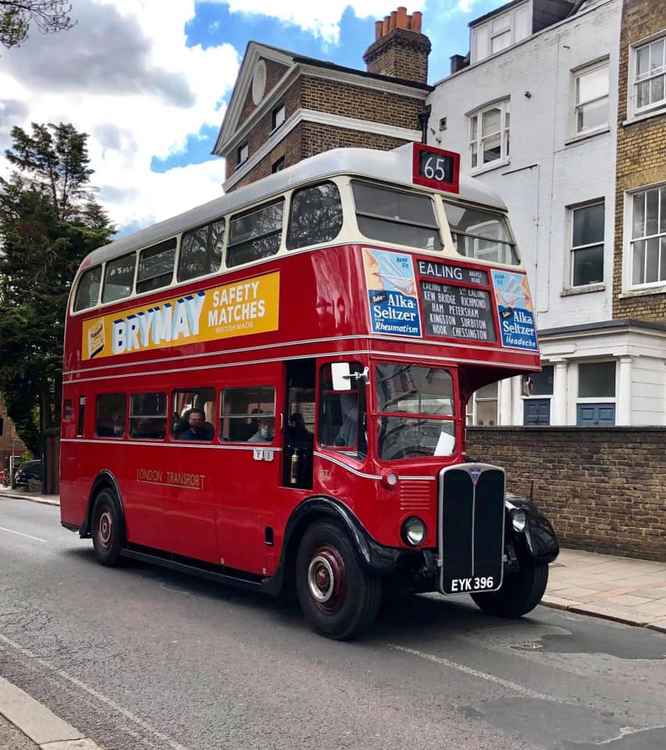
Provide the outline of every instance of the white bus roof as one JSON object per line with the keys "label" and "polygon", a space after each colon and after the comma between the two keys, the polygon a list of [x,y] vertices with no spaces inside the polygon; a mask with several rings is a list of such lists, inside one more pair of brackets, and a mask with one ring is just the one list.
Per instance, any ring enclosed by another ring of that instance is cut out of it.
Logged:
{"label": "white bus roof", "polygon": [[[93,251],[86,259],[86,268],[152,245],[186,231],[239,211],[306,184],[336,176],[345,175],[366,178],[374,181],[419,188],[412,183],[412,142],[391,151],[384,151],[362,148],[341,148],[330,150],[301,161],[297,164],[175,216],[118,239]],[[443,195],[506,211],[506,206],[499,196],[474,178],[461,176],[459,194],[443,193]]]}

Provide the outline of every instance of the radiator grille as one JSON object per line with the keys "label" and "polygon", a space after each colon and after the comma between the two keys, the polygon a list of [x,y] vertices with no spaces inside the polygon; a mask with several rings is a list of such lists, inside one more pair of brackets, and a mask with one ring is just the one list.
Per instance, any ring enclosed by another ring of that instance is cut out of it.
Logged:
{"label": "radiator grille", "polygon": [[432,508],[435,501],[436,482],[409,480],[400,480],[400,510],[403,512],[415,513],[421,511],[426,511]]}

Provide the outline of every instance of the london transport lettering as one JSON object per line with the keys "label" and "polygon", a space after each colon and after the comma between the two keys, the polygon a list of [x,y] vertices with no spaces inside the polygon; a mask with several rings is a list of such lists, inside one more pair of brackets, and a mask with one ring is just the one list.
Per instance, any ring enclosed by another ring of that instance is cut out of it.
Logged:
{"label": "london transport lettering", "polygon": [[136,307],[122,312],[121,316],[116,313],[83,322],[82,350],[84,359],[99,358],[166,347],[178,343],[186,344],[277,330],[279,325],[279,271],[171,299],[154,306]]}
{"label": "london transport lettering", "polygon": [[167,486],[173,486],[199,490],[204,490],[205,478],[204,474],[184,472],[166,471],[159,469],[138,468],[136,472],[136,477],[138,482],[153,484],[161,484]]}
{"label": "london transport lettering", "polygon": [[363,247],[363,259],[368,298],[371,328],[373,333],[414,336],[421,337],[421,331],[415,275],[411,257],[408,255]]}

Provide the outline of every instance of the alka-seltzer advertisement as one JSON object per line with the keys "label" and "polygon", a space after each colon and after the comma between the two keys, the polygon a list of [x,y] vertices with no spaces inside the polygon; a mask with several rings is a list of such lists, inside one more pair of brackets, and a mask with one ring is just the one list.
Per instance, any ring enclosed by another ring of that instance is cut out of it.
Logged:
{"label": "alka-seltzer advertisement", "polygon": [[82,358],[86,360],[157,349],[177,345],[183,345],[277,330],[279,323],[279,271],[169,299],[156,305],[138,307],[83,322]]}
{"label": "alka-seltzer advertisement", "polygon": [[421,331],[416,283],[412,259],[409,255],[369,248],[363,248],[363,257],[365,277],[368,295],[371,329],[372,333],[421,337]]}
{"label": "alka-seltzer advertisement", "polygon": [[534,351],[538,349],[536,330],[532,301],[525,274],[502,270],[492,269],[492,276],[498,312],[502,346]]}

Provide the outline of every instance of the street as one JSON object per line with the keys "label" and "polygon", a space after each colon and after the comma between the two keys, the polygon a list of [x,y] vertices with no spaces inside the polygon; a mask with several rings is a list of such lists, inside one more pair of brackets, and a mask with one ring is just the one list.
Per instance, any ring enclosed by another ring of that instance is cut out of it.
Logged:
{"label": "street", "polygon": [[0,674],[109,750],[252,748],[400,748],[477,749],[646,750],[666,747],[666,635],[542,607],[518,623],[486,617],[465,597],[450,602],[435,596],[412,597],[397,608],[386,607],[370,637],[344,644],[323,639],[308,630],[295,604],[280,602],[131,561],[116,569],[103,568],[94,561],[91,544],[59,526],[59,508],[0,498]]}

